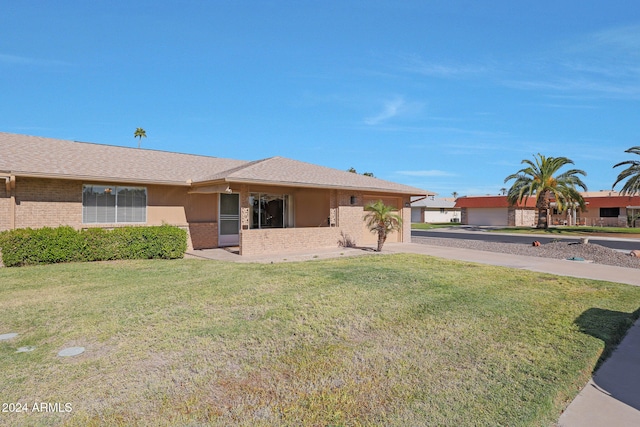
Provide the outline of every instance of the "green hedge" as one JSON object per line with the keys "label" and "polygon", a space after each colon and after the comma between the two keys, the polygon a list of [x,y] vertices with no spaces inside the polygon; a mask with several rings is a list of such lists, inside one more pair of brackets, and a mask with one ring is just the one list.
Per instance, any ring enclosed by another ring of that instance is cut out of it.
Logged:
{"label": "green hedge", "polygon": [[109,231],[98,228],[79,230],[66,226],[56,228],[20,229],[0,233],[0,249],[2,253],[2,260],[5,266],[16,266],[67,262],[112,260],[121,259],[169,259],[182,258],[187,248],[186,231],[174,226],[163,225],[150,227],[129,227],[117,228]]}

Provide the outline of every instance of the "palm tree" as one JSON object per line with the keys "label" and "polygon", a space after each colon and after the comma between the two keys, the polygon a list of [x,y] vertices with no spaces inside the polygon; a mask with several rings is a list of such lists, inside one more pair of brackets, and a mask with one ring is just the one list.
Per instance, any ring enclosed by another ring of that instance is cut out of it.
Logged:
{"label": "palm tree", "polygon": [[369,212],[365,217],[369,230],[378,234],[377,251],[380,252],[387,237],[392,231],[400,230],[402,225],[402,218],[398,215],[394,213],[397,209],[392,206],[386,205],[380,200],[367,204],[364,208],[365,211]]}
{"label": "palm tree", "polygon": [[[615,165],[614,168],[624,165],[629,165],[629,167],[621,172],[620,173],[612,187],[613,188],[623,180],[628,179],[628,180],[623,186],[620,192],[621,195],[633,195],[640,192],[640,161],[636,160],[629,160],[627,161],[621,162]],[[636,154],[640,155],[640,146],[636,146],[624,151],[628,153]]]}
{"label": "palm tree", "polygon": [[459,194],[455,191],[450,194],[452,195],[454,199],[457,199],[458,195]]}
{"label": "palm tree", "polygon": [[502,195],[506,195],[507,193],[507,189],[503,187],[503,188],[500,189],[501,196]]}
{"label": "palm tree", "polygon": [[585,206],[584,199],[575,187],[579,187],[586,191],[587,187],[578,175],[586,176],[586,172],[578,169],[571,169],[560,174],[556,175],[563,166],[575,163],[566,157],[546,157],[538,153],[534,162],[525,159],[521,163],[528,166],[505,178],[505,182],[515,179],[514,183],[508,191],[507,198],[510,204],[514,204],[530,197],[536,197],[536,208],[538,212],[537,228],[548,229],[548,214],[552,196],[555,200],[557,209],[562,212],[568,208],[578,206],[584,210]]}
{"label": "palm tree", "polygon": [[144,137],[144,138],[148,137],[146,136],[146,132],[142,127],[141,129],[140,127],[136,129],[134,133],[134,138],[139,138],[138,148],[140,148],[141,139]]}

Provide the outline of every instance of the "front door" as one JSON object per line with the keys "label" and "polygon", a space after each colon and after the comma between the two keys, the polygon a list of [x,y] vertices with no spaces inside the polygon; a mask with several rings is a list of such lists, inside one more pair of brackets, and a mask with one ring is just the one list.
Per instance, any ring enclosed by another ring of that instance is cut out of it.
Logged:
{"label": "front door", "polygon": [[219,234],[219,238],[218,245],[222,247],[225,246],[239,246],[240,212],[239,194],[231,194],[221,193],[219,203],[219,220],[218,224]]}

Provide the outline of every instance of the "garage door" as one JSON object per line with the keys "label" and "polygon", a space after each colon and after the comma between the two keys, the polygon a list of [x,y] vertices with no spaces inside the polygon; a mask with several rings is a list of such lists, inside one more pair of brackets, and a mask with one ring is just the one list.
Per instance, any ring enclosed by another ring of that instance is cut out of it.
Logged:
{"label": "garage door", "polygon": [[[364,201],[365,207],[369,202],[374,202],[378,200],[382,200],[385,205],[390,205],[399,208],[401,205],[401,200],[397,198],[391,198],[371,197],[365,196]],[[377,233],[373,233],[368,229],[366,225],[366,221],[363,220],[363,228],[365,229],[363,233],[363,241],[360,243],[367,245],[373,244],[377,244]],[[386,242],[400,242],[401,238],[400,233],[394,231],[387,236]],[[393,212],[401,216],[401,210]],[[368,213],[365,210],[364,214]]]}
{"label": "garage door", "polygon": [[508,208],[468,208],[467,217],[467,221],[469,225],[501,226],[508,226]]}
{"label": "garage door", "polygon": [[421,218],[422,214],[422,208],[411,208],[411,222],[414,223],[421,223],[423,222],[423,218]]}

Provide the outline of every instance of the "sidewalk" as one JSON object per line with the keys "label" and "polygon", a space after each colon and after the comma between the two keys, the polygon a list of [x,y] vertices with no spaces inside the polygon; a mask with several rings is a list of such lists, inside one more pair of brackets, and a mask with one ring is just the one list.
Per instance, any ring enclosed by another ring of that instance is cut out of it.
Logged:
{"label": "sidewalk", "polygon": [[[632,427],[640,426],[640,319],[630,329],[621,343],[584,388],[567,408],[558,421],[558,427]],[[640,273],[639,269],[617,267],[585,262],[523,256],[424,244],[410,243],[388,243],[384,246],[382,254],[399,253],[412,253],[465,261],[574,277],[623,283],[640,287]],[[311,252],[248,257],[242,257],[222,249],[214,249],[202,251],[192,251],[189,256],[226,261],[272,263],[358,256],[377,253],[361,249],[351,248],[335,248],[333,249],[318,249]]]}

